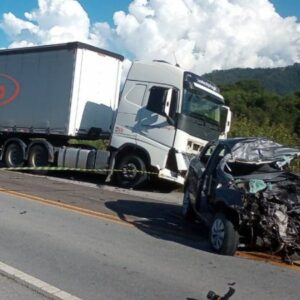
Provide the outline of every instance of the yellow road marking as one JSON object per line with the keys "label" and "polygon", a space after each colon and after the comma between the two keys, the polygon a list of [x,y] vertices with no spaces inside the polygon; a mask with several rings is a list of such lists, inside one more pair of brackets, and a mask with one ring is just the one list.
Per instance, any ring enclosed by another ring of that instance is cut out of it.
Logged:
{"label": "yellow road marking", "polygon": [[69,211],[75,212],[86,216],[91,216],[98,219],[111,221],[111,222],[131,227],[135,227],[132,223],[132,221],[120,219],[118,216],[111,215],[106,213],[98,212],[76,206],[71,205],[59,202],[56,200],[52,200],[19,192],[10,190],[2,189],[0,187],[0,192],[6,194],[20,197],[20,198],[31,201],[38,202],[45,205],[54,207],[58,207],[63,209]]}
{"label": "yellow road marking", "polygon": [[[62,203],[55,200],[46,199],[41,197],[10,190],[0,188],[1,193],[10,195],[17,196],[23,199],[40,203],[49,206],[63,209],[69,211],[78,213],[82,215],[88,216],[102,220],[110,221],[111,222],[122,225],[125,225],[129,227],[135,227],[133,220],[122,219],[117,216],[111,215],[106,213],[98,212],[76,206],[71,205]],[[270,263],[270,264],[290,269],[300,271],[300,262],[298,261],[293,265],[289,265],[281,261],[279,257],[265,253],[258,252],[254,252],[238,251],[236,256],[239,257],[256,261]]]}
{"label": "yellow road marking", "polygon": [[282,261],[281,257],[267,253],[257,252],[238,251],[235,256],[239,257],[256,261],[269,263],[273,265],[282,267],[294,270],[300,271],[300,263],[299,261],[295,261],[293,265],[288,264]]}

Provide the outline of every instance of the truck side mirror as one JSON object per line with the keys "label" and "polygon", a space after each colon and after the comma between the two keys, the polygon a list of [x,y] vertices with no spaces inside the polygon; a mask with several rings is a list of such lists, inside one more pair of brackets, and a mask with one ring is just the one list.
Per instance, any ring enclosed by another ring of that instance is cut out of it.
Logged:
{"label": "truck side mirror", "polygon": [[229,132],[231,124],[231,112],[229,108],[230,107],[224,106],[221,107],[220,122],[220,128],[222,132],[224,132],[225,135]]}

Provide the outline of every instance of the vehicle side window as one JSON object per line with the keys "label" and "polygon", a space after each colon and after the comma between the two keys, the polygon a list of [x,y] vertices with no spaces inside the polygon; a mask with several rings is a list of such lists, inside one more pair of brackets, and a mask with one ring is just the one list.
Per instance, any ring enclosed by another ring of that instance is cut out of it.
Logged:
{"label": "vehicle side window", "polygon": [[126,99],[130,102],[134,103],[140,106],[142,105],[142,101],[144,97],[145,92],[147,87],[146,85],[138,84],[132,88],[128,93],[126,96]]}
{"label": "vehicle side window", "polygon": [[225,153],[225,150],[220,144],[216,150],[217,145],[215,144],[210,144],[212,145],[208,146],[206,150],[205,149],[203,153],[201,153],[199,158],[203,165],[206,166],[207,166],[208,163],[212,154],[214,153],[214,162],[212,163],[216,164],[224,157]]}
{"label": "vehicle side window", "polygon": [[216,146],[217,145],[213,144],[207,148],[205,152],[200,155],[200,160],[204,166],[206,166],[208,162],[210,157],[214,151],[216,147]]}
{"label": "vehicle side window", "polygon": [[215,169],[218,164],[224,156],[225,154],[225,150],[223,146],[219,146],[218,149],[214,150],[216,151],[214,157],[213,161],[210,164],[210,168]]}
{"label": "vehicle side window", "polygon": [[146,108],[151,111],[157,113],[161,115],[164,115],[164,107],[168,90],[167,88],[157,87],[152,87],[150,91],[150,93],[148,101]]}

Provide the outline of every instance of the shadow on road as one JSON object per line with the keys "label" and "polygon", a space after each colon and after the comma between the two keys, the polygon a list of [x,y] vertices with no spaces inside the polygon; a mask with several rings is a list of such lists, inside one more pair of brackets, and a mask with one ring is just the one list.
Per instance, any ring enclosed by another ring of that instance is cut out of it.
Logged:
{"label": "shadow on road", "polygon": [[[112,182],[106,182],[106,175],[98,174],[93,172],[89,173],[90,172],[62,171],[21,171],[27,173],[34,175],[45,175],[48,177],[53,177],[88,183],[96,184],[100,187],[104,185],[115,186],[117,187],[116,183]],[[181,188],[178,184],[171,182],[166,183],[164,180],[152,179],[153,180],[143,187],[139,188],[137,190],[152,192],[169,193],[176,190],[181,190]],[[0,168],[3,167],[0,162]]]}
{"label": "shadow on road", "polygon": [[199,223],[189,223],[183,220],[181,216],[180,207],[177,205],[164,203],[126,200],[118,200],[116,201],[108,201],[104,204],[107,208],[115,212],[119,217],[121,219],[132,224],[140,230],[156,238],[175,242],[198,249],[211,252],[207,240],[207,229]]}

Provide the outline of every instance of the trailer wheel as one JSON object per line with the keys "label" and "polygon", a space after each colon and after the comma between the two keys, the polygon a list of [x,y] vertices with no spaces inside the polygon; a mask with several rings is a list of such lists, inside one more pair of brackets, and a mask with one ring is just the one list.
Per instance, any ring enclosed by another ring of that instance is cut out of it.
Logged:
{"label": "trailer wheel", "polygon": [[142,158],[136,155],[132,154],[133,155],[128,155],[122,158],[118,164],[117,162],[117,169],[118,169],[115,174],[115,177],[118,185],[125,188],[134,188],[139,187],[147,181],[148,177],[146,173],[146,165]]}
{"label": "trailer wheel", "polygon": [[15,168],[24,166],[24,160],[23,151],[21,147],[18,143],[12,143],[10,144],[9,144],[5,152],[5,155],[4,160],[7,167],[11,168]]}
{"label": "trailer wheel", "polygon": [[[48,151],[44,146],[40,145],[34,145],[30,150],[28,160],[28,165],[31,167],[46,167],[48,164]],[[42,174],[46,173],[46,171],[42,171],[38,170],[40,171],[34,171],[37,173]]]}

